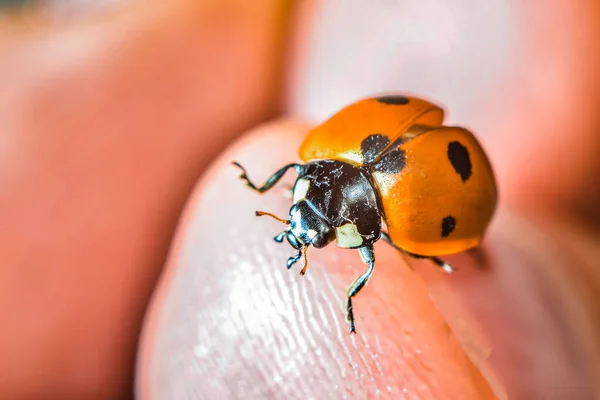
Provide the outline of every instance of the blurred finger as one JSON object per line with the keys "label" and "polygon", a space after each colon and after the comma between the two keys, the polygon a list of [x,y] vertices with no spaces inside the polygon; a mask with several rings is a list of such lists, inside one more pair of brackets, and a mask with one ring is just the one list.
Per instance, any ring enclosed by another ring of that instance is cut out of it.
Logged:
{"label": "blurred finger", "polygon": [[121,398],[131,393],[135,349],[146,304],[163,263],[178,215],[195,179],[218,151],[237,133],[276,112],[281,33],[286,13],[285,1],[189,1],[138,1],[68,24],[17,30],[0,29],[0,268],[0,355],[0,398]]}

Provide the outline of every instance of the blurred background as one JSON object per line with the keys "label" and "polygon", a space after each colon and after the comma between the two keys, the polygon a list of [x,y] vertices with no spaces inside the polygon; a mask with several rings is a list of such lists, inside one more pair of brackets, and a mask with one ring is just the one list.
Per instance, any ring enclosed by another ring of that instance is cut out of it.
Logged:
{"label": "blurred background", "polygon": [[197,180],[216,157],[248,129],[283,115],[317,124],[345,105],[374,93],[398,91],[423,96],[445,106],[449,122],[469,126],[478,134],[496,169],[503,204],[520,211],[540,215],[555,215],[560,208],[572,223],[596,234],[600,223],[600,113],[600,6],[596,0],[376,0],[372,1],[192,0],[0,0],[0,399],[77,399],[132,398],[136,351],[146,308],[161,272],[180,213]]}

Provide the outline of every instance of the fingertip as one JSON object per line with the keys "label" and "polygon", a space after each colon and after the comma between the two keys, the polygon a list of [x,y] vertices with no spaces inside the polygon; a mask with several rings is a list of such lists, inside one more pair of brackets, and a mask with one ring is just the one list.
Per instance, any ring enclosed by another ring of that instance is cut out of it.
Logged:
{"label": "fingertip", "polygon": [[[211,398],[242,395],[251,389],[268,397],[285,397],[286,393],[312,398],[324,398],[336,387],[342,392],[360,396],[384,392],[396,397],[403,393],[411,393],[420,398],[440,398],[449,393],[461,398],[493,398],[489,386],[466,355],[429,298],[429,292],[419,277],[408,269],[397,251],[378,242],[376,273],[353,303],[357,328],[346,323],[346,287],[366,269],[356,251],[340,249],[333,245],[310,253],[310,265],[304,278],[288,271],[284,263],[294,250],[287,245],[273,242],[270,238],[282,230],[278,221],[255,219],[256,209],[264,209],[277,215],[287,215],[291,200],[282,195],[282,186],[294,184],[292,173],[266,194],[261,196],[242,185],[233,174],[230,162],[235,159],[246,165],[253,179],[261,181],[282,165],[297,159],[297,149],[308,128],[301,122],[287,120],[267,124],[244,136],[219,158],[199,183],[187,207],[167,269],[167,276],[161,283],[151,312],[154,322],[148,326],[145,346],[147,367],[141,380],[162,397],[173,397],[175,387],[201,388]],[[188,364],[197,366],[193,379],[185,373]],[[166,383],[160,386],[154,384],[160,376]]]}

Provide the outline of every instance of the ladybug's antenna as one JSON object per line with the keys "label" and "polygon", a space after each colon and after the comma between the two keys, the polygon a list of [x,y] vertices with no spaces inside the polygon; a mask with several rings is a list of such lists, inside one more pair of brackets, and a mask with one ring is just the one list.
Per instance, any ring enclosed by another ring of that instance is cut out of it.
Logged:
{"label": "ladybug's antenna", "polygon": [[308,245],[305,245],[302,250],[303,250],[304,261],[304,265],[300,272],[300,275],[304,275],[306,273],[308,265],[308,260],[307,255]]}
{"label": "ladybug's antenna", "polygon": [[291,224],[289,220],[286,220],[276,216],[273,214],[266,212],[260,211],[256,211],[256,216],[268,216],[274,219],[287,225]]}

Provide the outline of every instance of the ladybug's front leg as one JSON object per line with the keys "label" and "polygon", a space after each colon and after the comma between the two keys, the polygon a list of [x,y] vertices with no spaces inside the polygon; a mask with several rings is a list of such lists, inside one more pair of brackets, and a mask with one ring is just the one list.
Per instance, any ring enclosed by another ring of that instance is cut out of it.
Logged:
{"label": "ladybug's front leg", "polygon": [[354,316],[352,302],[352,297],[358,294],[368,281],[373,272],[375,259],[373,247],[374,246],[370,245],[359,248],[359,252],[363,261],[368,265],[367,271],[360,275],[352,284],[348,290],[347,295],[347,319],[350,324],[350,333],[356,333],[354,320]]}
{"label": "ladybug's front leg", "polygon": [[263,186],[258,187],[248,178],[247,173],[245,169],[242,165],[237,162],[233,162],[233,166],[234,165],[239,168],[242,172],[239,179],[246,181],[247,186],[256,191],[260,193],[264,193],[274,186],[284,175],[288,169],[293,168],[299,173],[301,169],[302,165],[294,163],[286,165],[271,175],[267,180]]}

